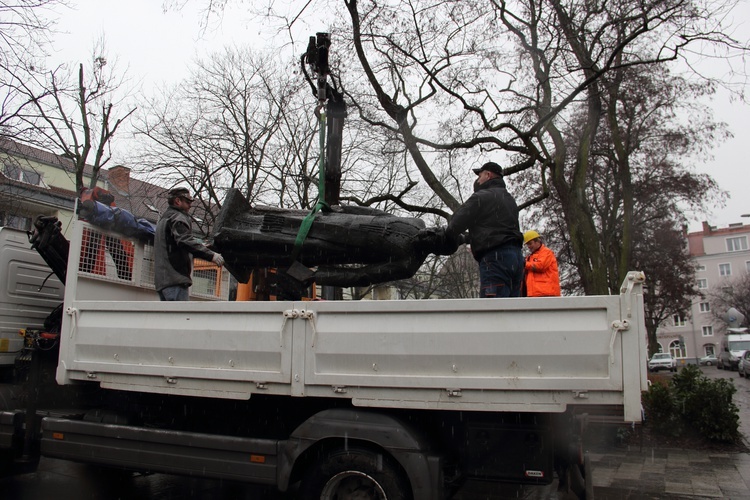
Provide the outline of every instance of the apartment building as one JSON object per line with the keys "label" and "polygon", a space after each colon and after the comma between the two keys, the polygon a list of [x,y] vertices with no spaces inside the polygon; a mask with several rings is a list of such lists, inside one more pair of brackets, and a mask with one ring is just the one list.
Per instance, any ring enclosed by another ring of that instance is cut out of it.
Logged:
{"label": "apartment building", "polygon": [[[9,139],[0,138],[0,225],[27,231],[31,229],[34,219],[39,215],[55,216],[61,223],[62,235],[69,237],[75,215],[75,205],[77,197],[75,190],[75,169],[72,161],[56,154]],[[136,218],[156,222],[160,215],[168,206],[166,188],[131,177],[130,168],[120,165],[99,172],[97,185],[107,190],[113,195],[115,206],[133,214]],[[229,275],[212,263],[196,259],[194,265],[192,293],[194,297],[211,298],[229,295]],[[209,218],[201,205],[190,211],[195,222],[194,229],[208,231],[207,227],[195,227],[208,224]],[[84,172],[84,184],[89,185],[91,177],[91,167],[87,166]],[[102,251],[101,259],[115,259]],[[199,233],[202,238],[206,233]]]}
{"label": "apartment building", "polygon": [[[706,295],[712,289],[723,287],[733,279],[750,270],[750,226],[742,223],[731,224],[724,228],[713,227],[704,221],[701,231],[687,233],[688,249],[696,265],[696,276],[698,288]],[[720,314],[725,311],[712,311],[707,297],[697,297],[692,302],[690,314],[685,316],[676,315],[658,330],[657,337],[662,352],[668,352],[685,363],[694,363],[697,359],[712,353],[718,353],[721,340],[727,326],[720,320],[716,319],[716,313]]]}
{"label": "apartment building", "polygon": [[[25,144],[7,139],[0,139],[0,225],[29,231],[35,217],[40,214],[56,216],[62,223],[63,234],[67,235],[73,217],[77,195],[75,191],[75,169],[72,161],[56,154]],[[115,199],[115,205],[130,212],[138,218],[144,218],[153,222],[157,221],[160,213],[167,208],[165,188],[132,178],[128,167],[119,165],[100,170],[97,185],[111,192]],[[87,186],[91,178],[91,169],[88,165],[84,173],[84,181]]]}

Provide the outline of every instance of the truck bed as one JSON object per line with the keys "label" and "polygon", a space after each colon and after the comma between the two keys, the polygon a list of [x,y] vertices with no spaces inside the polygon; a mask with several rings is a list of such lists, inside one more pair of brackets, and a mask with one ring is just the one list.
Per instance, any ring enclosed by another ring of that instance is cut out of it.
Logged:
{"label": "truck bed", "polygon": [[[248,399],[254,394],[346,398],[356,406],[489,411],[562,412],[570,405],[623,405],[625,421],[641,421],[640,392],[646,388],[646,336],[643,324],[642,274],[631,272],[621,295],[543,298],[395,301],[235,302],[217,300],[161,303],[148,280],[151,253],[148,246],[133,240],[132,272],[124,274],[109,264],[106,274],[85,272],[84,258],[70,258],[65,300],[66,309],[57,375],[58,383],[95,382],[108,389],[231,399]],[[82,231],[101,232],[79,221],[71,243],[71,257],[90,254]]]}

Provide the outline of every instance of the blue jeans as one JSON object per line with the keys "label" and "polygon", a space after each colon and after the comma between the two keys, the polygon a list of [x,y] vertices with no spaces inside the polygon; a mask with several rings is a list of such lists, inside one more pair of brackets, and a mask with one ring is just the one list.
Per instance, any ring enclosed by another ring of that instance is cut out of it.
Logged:
{"label": "blue jeans", "polygon": [[523,278],[524,262],[521,248],[510,245],[506,245],[489,251],[483,256],[479,262],[480,286],[480,298],[499,297],[519,297]]}
{"label": "blue jeans", "polygon": [[174,286],[166,287],[160,291],[158,293],[161,301],[189,301],[189,287],[180,286]]}

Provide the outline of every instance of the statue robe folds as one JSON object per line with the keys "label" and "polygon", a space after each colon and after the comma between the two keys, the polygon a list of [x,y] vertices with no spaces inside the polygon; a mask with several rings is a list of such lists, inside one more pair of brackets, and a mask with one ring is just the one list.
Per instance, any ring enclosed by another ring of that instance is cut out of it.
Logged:
{"label": "statue robe folds", "polygon": [[301,264],[309,268],[308,279],[321,285],[342,286],[363,286],[407,278],[414,275],[429,252],[418,245],[417,234],[426,226],[420,219],[397,217],[372,208],[355,206],[342,206],[330,211],[317,212],[295,262],[293,256],[296,238],[303,220],[309,212],[301,210],[282,209],[270,207],[251,207],[239,190],[231,189],[214,226],[212,247],[224,257],[226,267],[239,282],[247,282],[254,268],[276,268],[282,271]]}

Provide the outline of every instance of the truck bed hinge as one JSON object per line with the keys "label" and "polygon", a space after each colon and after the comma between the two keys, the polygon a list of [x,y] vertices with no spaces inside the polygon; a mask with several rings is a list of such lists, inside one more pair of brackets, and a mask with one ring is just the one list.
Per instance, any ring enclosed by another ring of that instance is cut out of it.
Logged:
{"label": "truck bed hinge", "polygon": [[286,322],[289,319],[307,319],[310,323],[313,332],[312,339],[312,345],[314,348],[316,337],[316,332],[314,319],[315,315],[314,311],[308,310],[291,309],[283,311],[284,320],[282,323],[280,331],[280,347],[283,347],[283,333]]}
{"label": "truck bed hinge", "polygon": [[646,279],[644,272],[631,271],[627,275],[619,292],[625,296],[623,297],[625,304],[625,318],[632,318],[632,306],[634,289],[636,285],[642,285]]}
{"label": "truck bed hinge", "polygon": [[345,394],[347,391],[346,386],[332,386],[332,389],[334,393],[341,394]]}
{"label": "truck bed hinge", "polygon": [[446,388],[447,395],[450,397],[462,397],[462,389],[452,389],[448,388],[447,390]]}
{"label": "truck bed hinge", "polygon": [[66,312],[71,318],[71,325],[69,334],[69,338],[73,338],[74,333],[77,328],[77,323],[79,312],[78,308],[71,307],[67,307]]}
{"label": "truck bed hinge", "polygon": [[617,333],[620,332],[629,330],[630,324],[628,320],[618,320],[613,322],[611,326],[612,332],[609,347],[609,352],[610,364],[614,364],[614,345],[616,338]]}

